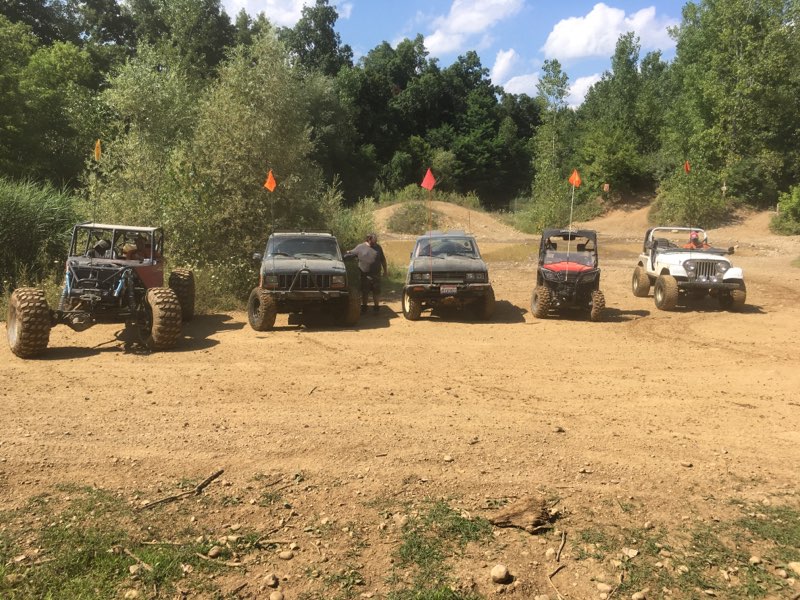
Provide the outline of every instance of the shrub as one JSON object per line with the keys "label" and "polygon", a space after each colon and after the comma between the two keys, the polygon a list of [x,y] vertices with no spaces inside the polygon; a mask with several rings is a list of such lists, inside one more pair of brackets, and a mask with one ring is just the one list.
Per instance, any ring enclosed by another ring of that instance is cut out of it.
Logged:
{"label": "shrub", "polygon": [[[428,199],[429,193],[417,184],[410,184],[398,190],[389,192],[385,192],[380,195],[380,204],[385,205],[389,205],[402,202],[421,202]],[[434,189],[430,194],[430,199],[435,201],[446,202],[477,210],[481,209],[480,199],[475,192],[470,192],[466,194],[461,194]]]}
{"label": "shrub", "polygon": [[61,270],[72,227],[78,219],[73,196],[66,191],[54,189],[50,184],[41,185],[31,182],[16,182],[0,179],[0,274],[0,291],[7,287],[14,288],[21,280],[24,273],[24,283],[32,284]]}
{"label": "shrub", "polygon": [[693,225],[707,228],[719,225],[729,212],[729,202],[722,196],[717,176],[710,172],[697,168],[687,174],[682,172],[668,177],[659,186],[655,203],[651,212],[651,220],[664,225]]}
{"label": "shrub", "polygon": [[776,233],[787,235],[800,235],[800,186],[793,186],[788,193],[779,194],[778,213],[772,220],[770,227]]}
{"label": "shrub", "polygon": [[438,225],[438,217],[436,213],[429,210],[425,203],[419,202],[409,202],[399,207],[392,215],[387,222],[387,229],[392,232],[419,235],[429,230],[437,229]]}

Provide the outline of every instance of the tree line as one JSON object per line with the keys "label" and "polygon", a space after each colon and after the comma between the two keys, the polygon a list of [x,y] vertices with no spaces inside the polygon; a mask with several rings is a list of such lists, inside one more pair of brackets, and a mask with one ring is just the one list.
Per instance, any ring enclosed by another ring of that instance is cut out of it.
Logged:
{"label": "tree line", "polygon": [[[790,232],[800,217],[800,111],[795,109],[800,90],[800,0],[702,0],[685,4],[680,24],[670,32],[676,43],[675,59],[666,62],[658,51],[641,56],[640,42],[632,32],[619,37],[609,69],[576,109],[566,105],[570,79],[556,59],[544,62],[535,97],[510,93],[493,83],[475,51],[466,52],[446,68],[428,54],[421,34],[392,46],[384,41],[358,60],[334,28],[339,15],[327,0],[305,7],[295,27],[276,27],[263,12],[254,18],[242,11],[231,20],[217,0],[5,0],[0,6],[0,177],[7,181],[36,182],[72,192],[84,217],[163,224],[183,254],[208,263],[225,261],[262,242],[268,227],[366,222],[347,213],[370,199],[390,198],[432,168],[443,193],[476,194],[484,208],[515,208],[517,225],[531,231],[567,222],[570,172],[577,167],[584,182],[576,195],[579,215],[598,210],[598,199],[612,201],[634,194],[656,195],[656,220],[708,225],[723,219],[737,203],[767,208],[781,202],[782,229]],[[280,182],[274,195],[260,187],[269,168]],[[100,161],[90,157],[96,139],[103,140]]]}

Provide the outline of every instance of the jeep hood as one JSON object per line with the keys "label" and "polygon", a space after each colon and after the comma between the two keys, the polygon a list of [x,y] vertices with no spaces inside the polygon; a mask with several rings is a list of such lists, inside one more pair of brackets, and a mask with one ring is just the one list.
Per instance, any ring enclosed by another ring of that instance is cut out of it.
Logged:
{"label": "jeep hood", "polygon": [[313,273],[323,274],[327,273],[344,274],[346,270],[344,263],[337,260],[330,260],[314,258],[305,258],[269,257],[262,260],[261,273],[286,274],[291,274],[306,268]]}
{"label": "jeep hood", "polygon": [[705,252],[683,252],[681,253],[670,253],[660,254],[657,260],[657,263],[675,265],[681,265],[688,260],[704,260],[723,261],[731,264],[730,260],[726,257],[720,254]]}
{"label": "jeep hood", "polygon": [[488,270],[484,261],[480,259],[472,259],[456,256],[446,257],[448,258],[424,257],[420,257],[412,259],[409,270],[413,272],[451,272],[455,271],[464,272],[486,272]]}

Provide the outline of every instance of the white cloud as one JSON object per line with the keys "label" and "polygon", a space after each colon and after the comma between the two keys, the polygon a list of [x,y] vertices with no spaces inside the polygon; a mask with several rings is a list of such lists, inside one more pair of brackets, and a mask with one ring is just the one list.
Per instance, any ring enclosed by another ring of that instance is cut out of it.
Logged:
{"label": "white cloud", "polygon": [[539,79],[538,75],[534,73],[535,74],[526,74],[513,77],[502,86],[506,92],[514,94],[526,94],[534,98],[537,94],[537,86]]}
{"label": "white cloud", "polygon": [[425,38],[425,45],[429,52],[436,56],[455,52],[465,48],[473,36],[481,36],[480,43],[486,43],[487,39],[486,32],[499,22],[512,16],[519,12],[523,6],[523,0],[453,0],[448,14],[433,19],[433,33]]}
{"label": "white cloud", "polygon": [[494,65],[492,68],[490,77],[493,83],[498,84],[506,79],[515,66],[519,61],[519,55],[514,49],[504,50],[500,49],[497,53]]}
{"label": "white cloud", "polygon": [[569,93],[566,100],[569,107],[576,108],[582,104],[588,91],[593,85],[601,80],[601,74],[594,74],[589,76],[577,78],[570,88]]}
{"label": "white cloud", "polygon": [[[273,25],[289,27],[293,27],[301,17],[303,7],[315,5],[315,0],[223,0],[222,4],[229,16],[234,17],[243,7],[249,15],[254,16],[262,12]],[[330,3],[336,7],[339,18],[347,19],[351,16],[353,8],[353,2],[339,0]]]}
{"label": "white cloud", "polygon": [[624,10],[610,7],[603,3],[597,3],[585,17],[572,17],[560,21],[553,27],[542,49],[547,57],[564,60],[592,56],[608,57],[613,55],[618,38],[631,30],[639,37],[642,49],[669,48],[674,45],[667,32],[667,28],[678,24],[675,19],[657,17],[655,6],[647,7],[627,17]]}

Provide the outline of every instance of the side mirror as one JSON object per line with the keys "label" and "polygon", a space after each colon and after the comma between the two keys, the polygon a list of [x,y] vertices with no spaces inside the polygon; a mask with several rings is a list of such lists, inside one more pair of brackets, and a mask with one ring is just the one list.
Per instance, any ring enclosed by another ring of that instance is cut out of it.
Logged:
{"label": "side mirror", "polygon": [[729,254],[733,255],[735,252],[735,247],[732,246],[728,248],[728,254]]}
{"label": "side mirror", "polygon": [[343,261],[346,263],[353,263],[357,262],[358,259],[356,255],[348,253],[347,253],[343,255]]}
{"label": "side mirror", "polygon": [[646,240],[644,244],[644,248],[647,250],[651,250],[653,248],[653,244],[652,240]]}
{"label": "side mirror", "polygon": [[262,261],[263,256],[262,255],[261,253],[257,252],[255,252],[252,256],[252,260],[258,262]]}

